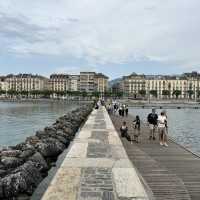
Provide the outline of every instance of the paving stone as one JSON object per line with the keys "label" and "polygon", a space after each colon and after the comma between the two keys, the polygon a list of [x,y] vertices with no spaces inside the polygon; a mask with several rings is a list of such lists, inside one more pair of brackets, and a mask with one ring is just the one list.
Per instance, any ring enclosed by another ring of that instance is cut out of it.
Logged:
{"label": "paving stone", "polygon": [[48,189],[44,195],[42,199],[43,200],[59,200],[63,199],[68,200],[76,200],[79,188],[81,172],[81,169],[77,168],[60,168],[53,180]]}
{"label": "paving stone", "polygon": [[102,200],[114,200],[114,197],[113,192],[105,191],[103,192],[103,196]]}
{"label": "paving stone", "polygon": [[126,169],[120,168],[114,168],[112,169],[113,173],[114,183],[115,184],[117,196],[120,198],[142,198],[147,198],[146,192],[145,192],[141,182],[134,168],[124,168]]}
{"label": "paving stone", "polygon": [[68,158],[86,158],[87,153],[88,143],[82,143],[76,142],[78,143],[75,143],[72,145],[70,150],[67,155]]}
{"label": "paving stone", "polygon": [[81,168],[94,167],[98,168],[105,167],[112,168],[113,164],[114,166],[115,160],[107,158],[84,158],[86,159],[82,158],[66,158],[63,162],[61,166],[64,167],[76,167]]}

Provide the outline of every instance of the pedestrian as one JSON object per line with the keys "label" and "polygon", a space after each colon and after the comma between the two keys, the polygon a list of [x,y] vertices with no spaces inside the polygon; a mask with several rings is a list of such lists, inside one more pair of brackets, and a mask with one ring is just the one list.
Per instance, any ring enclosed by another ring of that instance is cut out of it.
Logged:
{"label": "pedestrian", "polygon": [[164,112],[162,111],[160,115],[158,117],[158,123],[159,139],[160,145],[163,146],[163,145],[167,147],[168,145],[166,141],[167,131],[166,133],[167,129],[167,118]]}
{"label": "pedestrian", "polygon": [[120,129],[121,135],[121,137],[127,137],[128,133],[128,128],[125,121],[124,121]]}
{"label": "pedestrian", "polygon": [[[133,126],[134,130],[133,137],[134,135],[133,142],[134,140],[137,144],[139,141],[140,129],[141,125],[140,121],[140,117],[137,115],[135,120],[133,122]],[[132,144],[132,139],[131,142]]]}
{"label": "pedestrian", "polygon": [[148,115],[147,119],[149,126],[150,132],[149,136],[149,140],[153,139],[154,141],[156,138],[156,129],[158,121],[157,122],[158,118],[158,115],[156,114],[156,110],[153,108],[151,113]]}
{"label": "pedestrian", "polygon": [[122,116],[122,105],[120,105],[119,108],[119,116]]}
{"label": "pedestrian", "polygon": [[125,105],[122,105],[122,109],[121,114],[123,118],[125,114]]}
{"label": "pedestrian", "polygon": [[128,115],[128,110],[129,112],[128,108],[128,105],[126,105],[125,108],[126,118]]}

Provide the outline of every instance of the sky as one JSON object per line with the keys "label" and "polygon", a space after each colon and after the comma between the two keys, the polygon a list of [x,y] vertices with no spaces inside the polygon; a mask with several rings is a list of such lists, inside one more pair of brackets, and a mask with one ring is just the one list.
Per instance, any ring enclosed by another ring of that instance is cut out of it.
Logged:
{"label": "sky", "polygon": [[15,74],[20,73],[32,73],[48,76],[53,73],[67,73],[76,74],[82,71],[90,71],[103,72],[112,79],[134,72],[148,74],[179,74],[185,72],[196,71],[200,71],[200,11],[200,0],[55,0],[36,0],[32,1],[22,0],[0,0],[0,74],[3,75],[11,73]]}

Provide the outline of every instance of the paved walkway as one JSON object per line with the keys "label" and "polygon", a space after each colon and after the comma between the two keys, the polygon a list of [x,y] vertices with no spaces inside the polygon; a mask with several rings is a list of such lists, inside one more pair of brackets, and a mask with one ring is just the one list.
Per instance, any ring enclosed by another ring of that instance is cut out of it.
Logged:
{"label": "paved walkway", "polygon": [[[130,142],[123,138],[121,138],[129,158],[145,180],[152,191],[156,200],[200,200],[200,158],[185,149],[171,140],[169,142],[169,147],[164,147],[159,145],[158,140],[154,141],[148,139],[149,131],[143,124],[140,139],[140,144],[135,143],[131,144]],[[126,121],[129,127],[129,135],[134,131],[131,127],[132,122],[134,118],[131,116],[123,118],[116,116],[112,116],[112,119],[118,133],[121,125],[122,121]]]}
{"label": "paved walkway", "polygon": [[105,108],[102,107],[98,110],[94,110],[74,141],[67,155],[42,199],[45,200],[137,200],[147,200],[148,198],[144,188],[132,164],[128,158],[120,139]]}

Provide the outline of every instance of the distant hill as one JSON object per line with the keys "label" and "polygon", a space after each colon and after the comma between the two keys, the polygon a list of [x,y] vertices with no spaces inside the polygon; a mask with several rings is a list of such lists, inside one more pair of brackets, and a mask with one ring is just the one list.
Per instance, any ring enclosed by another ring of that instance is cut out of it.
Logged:
{"label": "distant hill", "polygon": [[123,78],[118,78],[114,79],[110,81],[109,82],[109,87],[111,87],[115,84],[120,82],[122,79]]}

